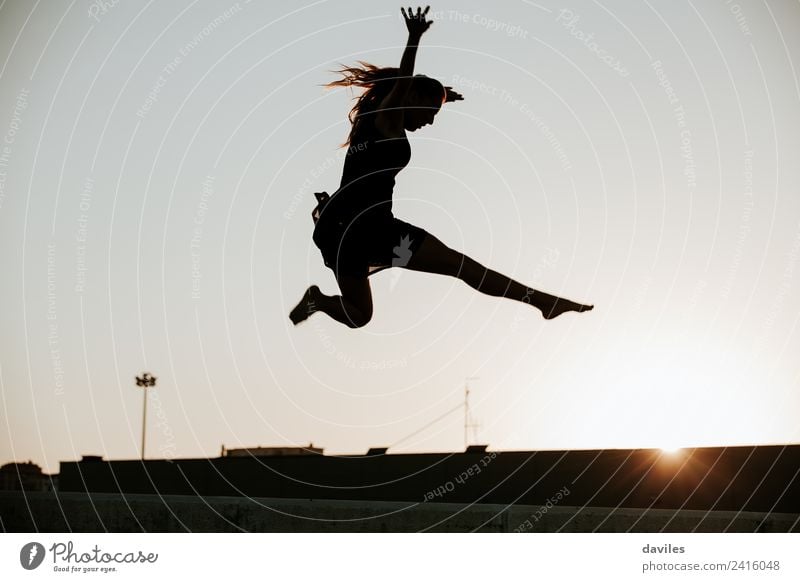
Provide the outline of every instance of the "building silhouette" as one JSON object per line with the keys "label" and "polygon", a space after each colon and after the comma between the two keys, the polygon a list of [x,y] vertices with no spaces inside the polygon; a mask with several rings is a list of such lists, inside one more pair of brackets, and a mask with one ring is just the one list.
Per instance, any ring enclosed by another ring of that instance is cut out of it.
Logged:
{"label": "building silhouette", "polygon": [[254,457],[279,456],[323,455],[323,449],[314,447],[312,442],[308,447],[260,447],[228,449],[222,444],[220,457]]}
{"label": "building silhouette", "polygon": [[24,463],[18,463],[14,462],[3,465],[0,469],[0,491],[26,491],[30,492],[43,491],[49,491],[54,489],[54,480],[58,477],[49,475],[43,473],[41,467],[29,460]]}
{"label": "building silhouette", "polygon": [[59,491],[131,494],[222,496],[342,500],[512,504],[543,505],[565,487],[569,492],[563,503],[579,506],[800,513],[800,445],[784,446],[686,448],[670,454],[658,449],[623,449],[490,452],[486,446],[471,446],[461,453],[387,454],[386,448],[375,448],[362,455],[324,455],[322,449],[268,448],[228,450],[219,458],[197,459],[105,461],[95,457],[60,464]]}

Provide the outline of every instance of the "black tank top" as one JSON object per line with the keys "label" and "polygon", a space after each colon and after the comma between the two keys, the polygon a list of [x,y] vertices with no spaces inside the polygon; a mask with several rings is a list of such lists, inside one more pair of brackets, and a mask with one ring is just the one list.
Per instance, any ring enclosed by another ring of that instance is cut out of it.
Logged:
{"label": "black tank top", "polygon": [[406,137],[385,137],[374,127],[374,119],[371,115],[366,117],[359,123],[348,147],[343,168],[343,173],[339,189],[332,197],[325,211],[347,220],[389,220],[393,219],[392,208],[392,194],[397,173],[409,163],[411,154],[410,145]]}

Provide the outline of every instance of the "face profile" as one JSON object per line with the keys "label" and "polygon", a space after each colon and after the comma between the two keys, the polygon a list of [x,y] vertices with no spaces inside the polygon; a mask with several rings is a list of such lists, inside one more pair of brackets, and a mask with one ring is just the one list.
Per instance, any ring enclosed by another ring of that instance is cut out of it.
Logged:
{"label": "face profile", "polygon": [[428,93],[422,93],[412,90],[408,96],[404,110],[404,129],[412,132],[425,126],[433,124],[435,117],[441,108],[442,102],[442,98]]}

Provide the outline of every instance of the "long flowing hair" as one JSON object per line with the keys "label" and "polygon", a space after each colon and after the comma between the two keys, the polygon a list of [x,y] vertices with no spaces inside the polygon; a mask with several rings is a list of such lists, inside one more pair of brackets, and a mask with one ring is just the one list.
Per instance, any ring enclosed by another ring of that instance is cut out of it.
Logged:
{"label": "long flowing hair", "polygon": [[[350,67],[344,66],[335,72],[340,74],[342,78],[326,84],[326,88],[341,87],[357,87],[366,89],[356,98],[356,102],[349,113],[348,117],[352,125],[349,135],[343,146],[349,145],[354,137],[361,122],[365,116],[377,111],[382,101],[391,91],[395,82],[401,75],[398,67],[381,67],[359,60],[360,67]],[[430,90],[444,93],[444,87],[437,80],[421,75],[414,76],[415,84],[421,85],[424,80],[426,85],[430,84]]]}

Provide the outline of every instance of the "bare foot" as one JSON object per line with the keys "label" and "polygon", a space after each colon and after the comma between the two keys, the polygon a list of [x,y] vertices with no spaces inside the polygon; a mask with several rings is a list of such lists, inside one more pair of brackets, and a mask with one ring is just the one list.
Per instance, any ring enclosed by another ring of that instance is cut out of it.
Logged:
{"label": "bare foot", "polygon": [[583,312],[593,310],[593,305],[587,305],[581,304],[561,298],[556,298],[552,306],[549,310],[545,309],[542,310],[543,317],[548,320],[556,317],[568,311]]}
{"label": "bare foot", "polygon": [[312,285],[307,289],[299,303],[293,308],[289,315],[290,320],[296,325],[305,320],[316,311],[316,303],[321,295],[321,292],[317,285]]}

